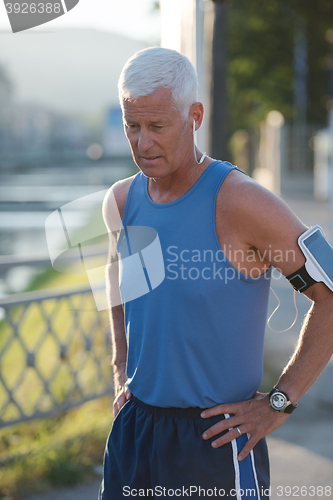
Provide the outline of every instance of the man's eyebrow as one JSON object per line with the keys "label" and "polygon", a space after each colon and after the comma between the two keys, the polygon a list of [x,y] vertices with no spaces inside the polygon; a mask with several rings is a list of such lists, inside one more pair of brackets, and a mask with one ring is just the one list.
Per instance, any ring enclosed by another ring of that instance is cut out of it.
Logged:
{"label": "man's eyebrow", "polygon": [[149,123],[154,124],[166,124],[170,121],[168,119],[164,118],[159,118],[161,119],[154,120],[150,120]]}
{"label": "man's eyebrow", "polygon": [[123,118],[123,123],[127,125],[134,124],[135,122],[135,120],[131,119],[127,118],[129,119]]}

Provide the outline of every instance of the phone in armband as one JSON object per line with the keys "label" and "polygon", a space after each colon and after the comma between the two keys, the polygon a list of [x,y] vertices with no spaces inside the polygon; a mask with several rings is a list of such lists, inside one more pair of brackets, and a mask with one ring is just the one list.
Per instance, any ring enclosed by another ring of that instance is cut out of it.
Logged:
{"label": "phone in armband", "polygon": [[298,243],[306,259],[305,268],[308,273],[314,281],[319,282],[319,281],[324,282],[329,289],[333,292],[333,249],[326,239],[323,230],[319,225],[315,225],[303,233],[298,239]]}

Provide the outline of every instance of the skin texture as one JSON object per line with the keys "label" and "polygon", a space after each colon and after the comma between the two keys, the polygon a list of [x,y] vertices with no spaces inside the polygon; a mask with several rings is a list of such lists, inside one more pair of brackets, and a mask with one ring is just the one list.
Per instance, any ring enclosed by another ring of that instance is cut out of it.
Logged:
{"label": "skin texture", "polygon": [[[307,229],[283,201],[237,170],[228,174],[219,191],[217,198],[215,220],[217,235],[221,246],[230,262],[244,274],[254,278],[264,273],[271,263],[286,276],[300,268],[306,262],[296,240]],[[177,108],[168,89],[160,89],[150,96],[124,101],[123,106],[125,132],[131,146],[134,160],[140,169],[148,178],[148,193],[155,203],[164,203],[173,201],[187,192],[213,160],[207,157],[200,166],[194,159],[193,121],[196,129],[200,127],[203,117],[203,105],[197,102],[191,107],[187,123]],[[316,283],[304,293],[313,303],[304,323],[295,352],[278,380],[277,387],[287,393],[292,403],[296,404],[318,377],[333,353],[333,294],[323,283]],[[233,415],[230,419],[221,421],[210,428],[203,434],[203,439],[209,439],[225,430],[231,430],[211,443],[213,447],[219,447],[238,437],[237,425],[241,432],[250,434],[249,440],[239,455],[238,460],[243,460],[259,440],[281,426],[290,415],[274,411],[268,404],[268,394],[257,393],[252,399],[242,402],[218,405],[204,411],[202,418],[228,413]],[[114,350],[113,360],[115,384],[114,416],[132,395],[126,386],[126,365],[127,347],[122,305],[110,308],[111,327]],[[121,180],[109,189],[115,197],[121,217],[132,178]],[[106,196],[103,212],[106,225],[110,228],[108,195]],[[110,253],[111,259],[116,259],[115,245],[116,239],[115,235],[111,240]],[[119,285],[109,278],[109,290]],[[202,154],[196,149],[197,159]]]}

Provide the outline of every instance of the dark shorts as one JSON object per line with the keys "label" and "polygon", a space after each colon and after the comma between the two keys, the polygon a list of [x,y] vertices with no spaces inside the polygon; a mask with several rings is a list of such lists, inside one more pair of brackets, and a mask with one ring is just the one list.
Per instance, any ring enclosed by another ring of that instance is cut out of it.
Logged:
{"label": "dark shorts", "polygon": [[241,462],[237,462],[237,455],[248,439],[244,434],[232,442],[216,449],[212,448],[210,444],[217,436],[205,442],[202,438],[203,432],[225,416],[221,415],[204,420],[200,416],[202,409],[196,408],[181,409],[175,408],[158,408],[144,404],[133,396],[124,406],[115,419],[107,441],[104,459],[104,475],[99,494],[99,500],[122,500],[128,498],[190,498],[195,499],[208,498],[261,499],[268,498],[269,480],[269,464],[265,438],[258,442],[253,451]]}

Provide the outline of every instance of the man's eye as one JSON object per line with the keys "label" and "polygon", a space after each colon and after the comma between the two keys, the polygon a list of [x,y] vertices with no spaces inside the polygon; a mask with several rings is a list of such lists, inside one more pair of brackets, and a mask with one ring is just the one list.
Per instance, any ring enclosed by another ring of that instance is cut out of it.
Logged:
{"label": "man's eye", "polygon": [[159,126],[155,125],[155,127],[154,125],[155,129],[162,129],[163,127],[164,126]]}

